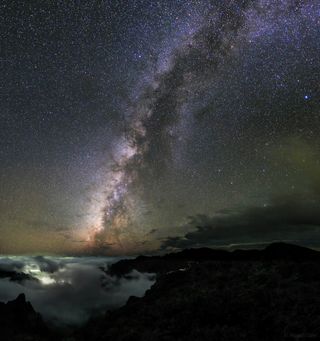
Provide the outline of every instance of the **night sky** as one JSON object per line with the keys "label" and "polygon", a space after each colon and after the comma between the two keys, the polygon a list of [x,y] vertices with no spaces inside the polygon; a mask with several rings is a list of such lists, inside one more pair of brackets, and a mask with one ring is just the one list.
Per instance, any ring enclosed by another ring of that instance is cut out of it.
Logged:
{"label": "night sky", "polygon": [[249,247],[280,240],[319,248],[320,242],[320,2],[309,0],[162,0],[22,1],[2,0],[0,8],[0,253],[108,254],[113,255],[163,251],[200,246]]}

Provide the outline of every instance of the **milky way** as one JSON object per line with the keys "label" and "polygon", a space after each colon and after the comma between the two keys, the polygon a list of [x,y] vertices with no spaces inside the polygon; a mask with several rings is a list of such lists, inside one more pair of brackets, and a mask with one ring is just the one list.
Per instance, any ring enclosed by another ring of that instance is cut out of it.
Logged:
{"label": "milky way", "polygon": [[[265,208],[282,221],[285,214],[273,214],[279,207],[286,210],[288,202],[310,201],[311,206],[319,200],[317,191],[319,162],[319,100],[320,4],[316,1],[170,1],[103,2],[80,5],[53,2],[49,5],[15,5],[5,1],[1,9],[4,26],[0,36],[6,47],[1,56],[4,95],[2,99],[1,184],[2,229],[5,239],[0,246],[4,252],[64,252],[132,253],[184,246],[247,244],[290,239],[307,245],[317,232],[318,221],[309,229],[310,217],[305,217],[302,222],[290,222],[291,229],[280,224],[277,234],[267,223],[262,235],[245,228],[240,236],[233,217],[241,218]],[[221,220],[228,230],[218,234]],[[267,220],[263,212],[261,219]]]}

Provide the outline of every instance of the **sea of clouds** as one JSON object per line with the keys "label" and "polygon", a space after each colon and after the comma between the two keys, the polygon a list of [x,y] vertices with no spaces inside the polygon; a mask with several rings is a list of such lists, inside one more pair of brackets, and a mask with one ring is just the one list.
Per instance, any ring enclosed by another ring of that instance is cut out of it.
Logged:
{"label": "sea of clouds", "polygon": [[155,280],[155,276],[151,274],[145,274],[134,271],[129,275],[121,278],[110,276],[105,272],[109,264],[118,260],[116,258],[96,257],[80,257],[6,256],[0,258],[0,272],[11,271],[28,274],[29,278],[21,281],[13,280],[9,277],[0,278],[0,302],[6,302],[14,299],[21,293],[25,293],[27,299],[49,324],[63,328],[79,326],[84,323],[91,317],[124,305],[131,295],[141,297],[151,287]]}

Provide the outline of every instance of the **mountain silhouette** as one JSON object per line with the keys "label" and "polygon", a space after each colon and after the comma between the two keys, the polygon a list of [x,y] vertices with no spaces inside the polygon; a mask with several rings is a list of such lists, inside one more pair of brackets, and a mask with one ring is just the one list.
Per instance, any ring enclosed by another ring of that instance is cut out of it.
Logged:
{"label": "mountain silhouette", "polygon": [[155,283],[142,298],[131,296],[123,307],[93,318],[84,326],[70,334],[64,336],[48,329],[40,316],[26,300],[25,294],[19,295],[15,300],[0,304],[0,318],[2,325],[0,332],[0,340],[9,341],[28,340],[49,341],[109,341],[145,340],[160,341],[222,340],[233,341],[266,341],[273,340],[320,339],[320,252],[303,247],[284,243],[274,243],[261,250],[240,250],[230,251],[205,248],[189,249],[160,256],[140,256],[134,259],[122,260],[110,266],[108,272],[119,277],[130,277],[130,272],[135,269],[141,272],[152,272],[157,274]]}
{"label": "mountain silhouette", "polygon": [[0,278],[9,278],[10,281],[20,283],[26,280],[30,280],[37,281],[39,280],[35,278],[28,274],[22,273],[24,272],[19,272],[11,270],[4,270],[0,269]]}
{"label": "mountain silhouette", "polygon": [[115,311],[107,312],[106,315],[91,321],[76,336],[76,340],[122,341],[129,340],[178,341],[188,341],[199,340],[203,341],[220,340],[232,341],[309,340],[320,340],[320,262],[319,252],[302,247],[283,243],[274,243],[262,250],[237,250],[230,252],[221,250],[201,249],[192,249],[162,256],[140,257],[130,260],[123,260],[110,267],[109,271],[122,276],[134,269],[141,271],[153,271],[157,273],[156,283],[146,293],[142,298],[130,297],[126,305]]}
{"label": "mountain silhouette", "polygon": [[48,329],[42,319],[41,315],[34,310],[30,302],[27,302],[24,294],[22,293],[14,300],[4,303],[0,302],[0,318],[1,322],[0,339],[4,341],[19,340],[52,340]]}
{"label": "mountain silhouette", "polygon": [[239,250],[229,251],[220,249],[200,248],[186,249],[182,251],[174,253],[170,253],[162,256],[139,256],[134,259],[125,259],[111,265],[108,270],[108,274],[120,276],[126,275],[134,269],[141,272],[163,273],[187,267],[196,262],[217,261],[271,261],[282,260],[303,261],[320,260],[320,252],[301,246],[279,242],[268,245],[265,249],[259,250],[254,249],[250,250]]}

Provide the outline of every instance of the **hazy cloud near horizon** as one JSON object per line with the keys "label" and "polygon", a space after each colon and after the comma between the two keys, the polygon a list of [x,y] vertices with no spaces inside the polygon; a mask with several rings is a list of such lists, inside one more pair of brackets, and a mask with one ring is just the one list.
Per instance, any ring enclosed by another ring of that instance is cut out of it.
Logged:
{"label": "hazy cloud near horizon", "polygon": [[165,250],[186,248],[204,246],[228,246],[234,244],[242,245],[253,244],[251,245],[265,244],[280,240],[284,241],[288,241],[308,246],[318,247],[320,241],[319,237],[320,227],[320,202],[318,194],[310,195],[310,192],[307,196],[303,194],[272,198],[272,201],[264,206],[254,206],[240,210],[228,210],[220,212],[212,216],[200,215],[189,217],[188,232],[181,236],[169,237],[162,242],[161,249]]}
{"label": "hazy cloud near horizon", "polygon": [[33,279],[15,283],[8,278],[0,278],[0,301],[4,302],[15,299],[21,292],[25,293],[27,300],[31,302],[35,310],[41,313],[44,319],[51,324],[62,327],[79,325],[87,321],[92,315],[101,313],[109,309],[116,308],[124,304],[131,295],[142,296],[151,286],[154,282],[154,276],[150,274],[143,274],[136,271],[132,272],[130,276],[123,278],[109,277],[102,269],[106,268],[112,259],[101,257],[36,257],[19,256],[0,258],[0,271],[15,271],[29,274]]}
{"label": "hazy cloud near horizon", "polygon": [[235,244],[239,247],[244,246],[264,245],[276,241],[286,241],[311,247],[320,248],[320,163],[318,159],[319,150],[310,144],[305,143],[298,139],[289,139],[282,149],[281,153],[276,149],[273,156],[274,162],[282,163],[283,167],[296,171],[296,178],[289,193],[276,190],[267,196],[264,205],[253,204],[240,207],[221,210],[210,215],[206,214],[195,215],[188,217],[188,223],[180,227],[183,231],[182,235],[170,236],[163,240],[159,249],[164,250],[179,249],[203,246],[230,246]]}

